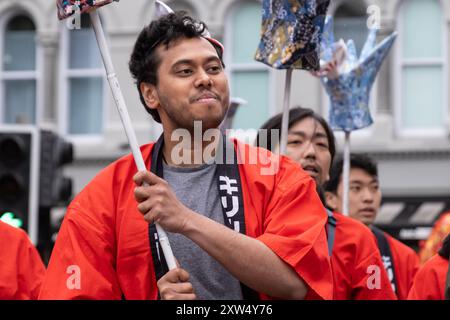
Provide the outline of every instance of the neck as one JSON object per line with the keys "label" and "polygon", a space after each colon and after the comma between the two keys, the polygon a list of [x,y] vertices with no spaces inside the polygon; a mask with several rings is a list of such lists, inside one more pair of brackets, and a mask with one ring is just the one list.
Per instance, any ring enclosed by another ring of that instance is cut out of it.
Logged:
{"label": "neck", "polygon": [[165,130],[164,133],[164,139],[163,154],[167,164],[172,166],[187,167],[193,167],[208,163],[213,163],[220,135],[220,131],[217,129],[218,135],[215,135],[212,141],[206,141],[202,138],[204,132],[191,134],[187,130],[183,130],[182,133],[186,133],[185,135],[173,134],[173,131]]}

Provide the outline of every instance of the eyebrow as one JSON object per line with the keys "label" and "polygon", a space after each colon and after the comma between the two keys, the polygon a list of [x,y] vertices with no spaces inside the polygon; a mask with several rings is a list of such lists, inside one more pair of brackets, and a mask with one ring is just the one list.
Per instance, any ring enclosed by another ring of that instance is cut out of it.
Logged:
{"label": "eyebrow", "polygon": [[[299,136],[303,138],[306,137],[306,133],[302,131],[289,131],[288,134],[291,134]],[[313,138],[323,138],[328,139],[327,135],[323,133],[319,132],[315,132]]]}
{"label": "eyebrow", "polygon": [[[365,183],[360,180],[350,180],[349,183],[352,184],[352,183],[355,184],[363,184]],[[374,179],[369,182],[369,184],[379,183],[379,180],[374,178]]]}
{"label": "eyebrow", "polygon": [[[172,69],[176,68],[177,66],[185,64],[190,65],[196,64],[194,63],[196,62],[192,59],[182,59],[177,61],[172,65]],[[216,56],[210,56],[208,57],[207,57],[204,63],[205,64],[210,62],[215,61],[220,63],[220,59]]]}

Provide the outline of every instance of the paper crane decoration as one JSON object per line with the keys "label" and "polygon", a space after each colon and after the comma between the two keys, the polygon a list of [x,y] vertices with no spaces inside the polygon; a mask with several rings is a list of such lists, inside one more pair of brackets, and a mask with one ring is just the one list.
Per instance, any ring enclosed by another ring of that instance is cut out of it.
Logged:
{"label": "paper crane decoration", "polygon": [[328,0],[263,0],[263,6],[261,38],[255,57],[255,59],[277,69],[294,69],[319,70],[320,43],[327,9],[330,1]]}
{"label": "paper crane decoration", "polygon": [[71,16],[76,13],[84,13],[92,11],[92,10],[108,4],[114,1],[120,1],[118,0],[57,0],[58,18],[61,20],[65,19]]}
{"label": "paper crane decoration", "polygon": [[346,44],[342,39],[336,43],[334,41],[333,28],[333,18],[328,15],[325,25],[323,39],[321,46],[321,64],[324,70],[334,59],[336,66],[332,71],[319,73],[323,84],[330,98],[331,105],[330,112],[330,124],[333,129],[339,129],[348,132],[366,127],[373,123],[369,108],[369,102],[370,92],[378,72],[384,59],[387,55],[396,37],[396,31],[376,46],[377,29],[371,29],[361,53],[358,59],[355,46],[353,40],[348,40]]}

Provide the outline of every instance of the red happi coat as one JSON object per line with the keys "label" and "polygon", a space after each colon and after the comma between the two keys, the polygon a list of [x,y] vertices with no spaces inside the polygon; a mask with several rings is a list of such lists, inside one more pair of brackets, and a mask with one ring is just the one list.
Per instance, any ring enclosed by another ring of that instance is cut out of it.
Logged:
{"label": "red happi coat", "polygon": [[2,244],[0,252],[0,300],[34,300],[38,298],[39,292],[45,273],[45,267],[40,257],[38,252],[29,239],[27,234],[21,229],[16,228],[0,221],[0,237]]}
{"label": "red happi coat", "polygon": [[[70,205],[57,238],[41,293],[39,299],[157,299],[158,292],[149,240],[148,224],[137,209],[137,203],[133,194],[135,186],[132,179],[137,170],[132,156],[128,155],[111,164],[99,173],[77,196]],[[242,186],[246,234],[263,242],[296,271],[309,288],[307,298],[332,299],[333,292],[331,267],[328,255],[325,227],[327,215],[315,190],[315,183],[297,164],[285,157],[279,158],[279,169],[275,175],[262,175],[260,171],[271,155],[267,150],[252,147],[235,141],[239,162],[247,163],[238,165]],[[152,143],[141,148],[147,168],[150,168]],[[248,164],[248,155],[257,153],[262,160],[257,164]],[[67,285],[68,279],[73,279],[78,276],[79,286]],[[71,273],[70,267],[76,266],[79,271],[78,275]],[[261,293],[261,298],[267,298]]]}
{"label": "red happi coat", "polygon": [[411,288],[408,295],[408,300],[445,300],[445,286],[447,274],[449,266],[449,260],[445,259],[438,254],[436,254],[430,259],[420,268],[415,277]]}
{"label": "red happi coat", "polygon": [[[361,223],[355,220],[338,213],[333,213],[337,223],[335,231],[335,237],[331,260],[333,274],[334,300],[397,300],[393,291],[382,261],[380,253],[378,249],[376,241],[370,229]],[[373,280],[375,275],[379,279]]]}

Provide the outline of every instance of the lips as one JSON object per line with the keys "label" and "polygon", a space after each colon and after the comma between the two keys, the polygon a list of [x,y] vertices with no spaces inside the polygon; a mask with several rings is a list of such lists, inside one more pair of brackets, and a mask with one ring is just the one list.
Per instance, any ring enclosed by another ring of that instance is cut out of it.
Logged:
{"label": "lips", "polygon": [[366,207],[368,208],[364,208],[360,210],[359,209],[359,213],[360,213],[365,216],[373,216],[376,212],[374,208]]}
{"label": "lips", "polygon": [[219,100],[219,96],[211,92],[205,92],[196,97],[192,100],[195,102],[201,102],[213,100]]}
{"label": "lips", "polygon": [[307,172],[311,175],[315,176],[319,174],[319,170],[318,166],[312,165],[313,164],[310,164],[302,166],[303,170]]}

